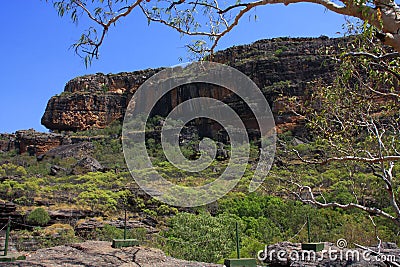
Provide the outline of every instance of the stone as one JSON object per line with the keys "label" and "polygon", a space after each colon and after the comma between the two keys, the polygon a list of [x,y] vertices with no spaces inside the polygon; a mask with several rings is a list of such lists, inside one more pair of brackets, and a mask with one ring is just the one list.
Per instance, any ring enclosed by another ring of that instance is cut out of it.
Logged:
{"label": "stone", "polygon": [[396,243],[390,242],[383,242],[382,244],[382,248],[387,249],[398,249],[398,247]]}
{"label": "stone", "polygon": [[24,130],[16,131],[15,147],[19,152],[21,154],[28,152],[31,156],[35,155],[39,156],[44,154],[51,149],[57,147],[61,145],[65,142],[65,136],[61,134],[53,133],[46,133],[38,132],[32,129]]}
{"label": "stone", "polygon": [[95,158],[88,156],[86,156],[77,162],[77,163],[73,168],[71,172],[71,174],[83,174],[89,172],[95,172],[102,171],[105,169],[104,168]]}
{"label": "stone", "polygon": [[0,134],[0,151],[5,152],[11,151],[15,149],[15,138],[16,138],[15,134]]}
{"label": "stone", "polygon": [[0,198],[0,225],[1,227],[5,225],[8,221],[8,218],[11,218],[11,220],[21,222],[23,217],[17,210],[17,205],[14,203],[9,201],[1,200]]}
{"label": "stone", "polygon": [[57,158],[55,157],[63,158],[72,157],[77,159],[81,159],[87,157],[87,156],[92,154],[94,149],[94,145],[90,142],[85,141],[87,142],[83,142],[74,144],[62,145],[54,148],[50,150],[45,153],[45,157],[46,157]]}
{"label": "stone", "polygon": [[[274,114],[278,132],[289,130],[303,134],[296,129],[301,125],[301,119],[293,114],[289,105],[287,99],[292,96],[297,96],[305,101],[311,94],[307,84],[311,81],[317,79],[327,82],[332,81],[336,63],[327,55],[323,55],[319,52],[327,47],[338,49],[339,45],[346,42],[346,38],[333,38],[321,37],[319,38],[279,38],[267,40],[261,40],[249,45],[243,45],[232,47],[216,53],[213,58],[214,61],[232,66],[247,75],[259,86],[269,103]],[[124,72],[116,74],[104,74],[100,73],[78,77],[73,79],[67,83],[62,94],[52,97],[49,101],[42,119],[42,124],[52,130],[60,131],[65,130],[79,131],[94,128],[103,128],[116,120],[122,120],[127,106],[132,96],[144,81],[163,69],[148,69],[134,72]],[[165,116],[171,110],[179,104],[191,98],[202,96],[209,97],[223,101],[236,110],[251,133],[258,127],[248,108],[244,106],[241,100],[226,89],[212,90],[208,87],[200,84],[191,84],[171,91],[154,107],[153,114]],[[220,128],[215,122],[208,120],[199,125],[199,135],[204,136],[215,135]],[[145,97],[149,102],[153,102],[154,95],[149,91]],[[257,135],[257,130],[253,133]]]}
{"label": "stone", "polygon": [[229,158],[229,154],[227,150],[224,147],[223,143],[219,142],[217,142],[217,149],[216,156],[217,160],[225,160]]}
{"label": "stone", "polygon": [[[110,225],[120,229],[124,229],[125,225],[125,223],[124,219],[110,220],[99,220],[95,218],[91,218],[83,221],[80,221],[75,227],[75,231],[81,233],[89,232],[95,229],[102,228],[106,225]],[[150,234],[157,233],[160,231],[156,228],[148,225],[149,224],[144,223],[144,219],[140,218],[134,219],[129,218],[127,221],[127,225],[126,226],[128,230],[130,230],[136,228],[140,228],[145,229],[147,234]]]}
{"label": "stone", "polygon": [[66,170],[66,169],[61,167],[57,165],[52,165],[50,168],[50,170],[49,174],[53,176],[55,176],[59,174],[60,172],[64,172],[65,174]]}
{"label": "stone", "polygon": [[62,94],[51,98],[48,103],[44,114],[41,121],[43,125],[50,129],[71,131],[84,130],[92,128],[103,128],[114,121],[122,118],[133,92],[147,79],[162,69],[148,69],[129,73],[125,72],[114,74],[104,74],[100,73],[78,77],[71,80],[67,83]]}
{"label": "stone", "polygon": [[53,221],[57,221],[66,222],[73,221],[84,218],[89,217],[98,216],[102,216],[103,214],[102,213],[97,211],[95,212],[89,210],[79,209],[63,209],[51,210],[52,209],[48,210],[49,215]]}
{"label": "stone", "polygon": [[181,260],[170,257],[160,250],[146,247],[111,248],[111,242],[101,241],[84,241],[86,242],[68,244],[56,247],[40,249],[30,253],[25,261],[21,261],[17,263],[7,263],[7,267],[17,266],[22,267],[63,266],[69,266],[73,267],[84,266],[110,266],[133,267],[139,266],[146,267],[223,267],[223,264],[217,264],[197,262]]}

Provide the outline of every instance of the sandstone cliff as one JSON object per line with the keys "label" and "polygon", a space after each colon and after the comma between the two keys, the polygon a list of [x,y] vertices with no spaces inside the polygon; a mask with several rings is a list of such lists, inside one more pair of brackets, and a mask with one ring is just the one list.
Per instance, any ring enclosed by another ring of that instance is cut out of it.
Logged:
{"label": "sandstone cliff", "polygon": [[[325,37],[318,38],[280,38],[268,40],[260,40],[250,45],[236,46],[216,53],[212,60],[233,66],[247,75],[261,88],[269,103],[274,113],[276,122],[280,127],[291,128],[297,123],[297,118],[286,112],[282,103],[286,96],[298,95],[306,96],[305,88],[308,82],[317,78],[321,78],[327,82],[331,79],[335,64],[326,56],[321,55],[321,51],[328,47],[337,48],[344,40],[340,38],[332,39]],[[42,124],[48,128],[55,131],[67,130],[78,131],[96,127],[103,128],[115,120],[122,120],[127,105],[134,92],[143,82],[162,69],[148,69],[146,70],[113,74],[104,74],[100,73],[75,78],[68,82],[64,88],[64,92],[50,99],[42,119]],[[230,96],[230,91],[203,90],[195,86],[187,92],[183,90],[174,90],[158,105],[161,109],[154,112],[162,115],[175,106],[191,97],[208,96],[231,103],[239,100]],[[152,99],[151,91],[147,98]]]}
{"label": "sandstone cliff", "polygon": [[115,120],[122,118],[128,103],[134,91],[147,79],[161,69],[149,69],[130,73],[108,74],[99,73],[75,78],[69,81],[66,85],[64,91],[61,95],[53,96],[49,101],[42,119],[42,124],[52,130],[65,130],[70,131],[85,130],[91,128],[103,128]]}
{"label": "sandstone cliff", "polygon": [[27,130],[22,130],[18,131],[14,134],[0,134],[0,152],[4,152],[16,150],[19,154],[26,153],[26,152],[31,155],[41,155],[51,149],[72,142],[69,138],[61,134],[55,133],[46,133],[38,132],[32,129]]}

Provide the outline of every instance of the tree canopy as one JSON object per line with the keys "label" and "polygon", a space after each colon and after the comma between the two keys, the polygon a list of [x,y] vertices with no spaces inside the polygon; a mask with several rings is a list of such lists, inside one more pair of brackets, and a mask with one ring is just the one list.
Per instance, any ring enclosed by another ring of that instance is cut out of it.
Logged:
{"label": "tree canopy", "polygon": [[281,0],[237,1],[233,4],[229,1],[207,0],[195,0],[191,1],[179,0],[61,0],[45,0],[52,3],[60,16],[70,16],[72,21],[78,23],[79,19],[86,15],[92,23],[88,28],[73,45],[77,54],[85,58],[85,63],[90,64],[91,60],[98,57],[100,48],[104,41],[107,33],[123,17],[143,14],[149,23],[154,22],[163,24],[176,30],[183,35],[197,36],[200,38],[193,44],[187,44],[188,49],[201,54],[213,52],[221,38],[226,35],[239,24],[240,19],[254,10],[258,7],[277,4],[310,3],[320,5],[333,12],[357,18],[374,28],[376,37],[382,42],[400,52],[400,9],[394,0],[344,0],[340,1],[322,0]]}
{"label": "tree canopy", "polygon": [[[298,109],[292,111],[305,120],[309,132],[308,149],[290,148],[286,147],[295,154],[295,158],[299,159],[312,169],[316,166],[321,170],[341,170],[335,174],[336,185],[328,185],[326,180],[319,180],[314,183],[308,183],[301,177],[301,173],[296,173],[289,182],[294,186],[293,193],[304,203],[323,208],[330,207],[345,209],[360,209],[370,216],[381,216],[390,220],[400,227],[400,209],[398,203],[399,184],[396,175],[398,168],[396,163],[400,161],[399,144],[399,65],[398,52],[392,52],[392,48],[368,41],[374,38],[367,33],[355,37],[336,59],[339,63],[334,82],[327,84],[316,80],[311,84],[312,92],[305,101],[294,97],[285,101]],[[385,200],[382,204],[372,203],[365,199],[377,199],[379,193]],[[327,197],[339,184],[344,185],[336,196]],[[348,52],[350,47],[359,52]],[[343,198],[342,192],[347,192],[347,196]]]}

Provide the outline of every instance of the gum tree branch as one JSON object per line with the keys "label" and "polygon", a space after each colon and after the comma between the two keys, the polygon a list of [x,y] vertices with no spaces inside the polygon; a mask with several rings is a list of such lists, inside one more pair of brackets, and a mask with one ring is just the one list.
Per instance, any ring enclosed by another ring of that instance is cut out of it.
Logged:
{"label": "gum tree branch", "polygon": [[308,160],[303,158],[297,150],[293,149],[292,152],[294,152],[301,161],[305,163],[310,164],[325,165],[334,162],[342,162],[351,161],[356,162],[369,163],[373,164],[376,163],[389,162],[396,161],[400,161],[400,156],[394,155],[378,157],[374,158],[370,158],[355,156],[332,157],[320,161],[316,160]]}
{"label": "gum tree branch", "polygon": [[[316,199],[313,193],[311,188],[308,186],[303,186],[299,184],[294,183],[298,188],[298,192],[292,192],[302,203],[315,206],[319,208],[330,208],[334,207],[344,209],[342,210],[357,209],[361,210],[372,216],[381,216],[390,220],[398,226],[400,226],[400,222],[399,217],[395,217],[388,213],[380,209],[373,207],[367,207],[367,206],[355,203],[342,204],[335,202],[322,203]],[[302,195],[307,194],[306,198]]]}
{"label": "gum tree branch", "polygon": [[[157,1],[146,3],[142,0],[130,1],[129,0],[123,1],[125,5],[121,8],[114,7],[113,5],[122,5],[122,1],[116,0],[107,0],[106,9],[98,13],[90,10],[89,6],[96,3],[103,4],[103,1],[97,0],[90,1],[84,0],[63,0],[55,3],[74,5],[73,11],[80,10],[84,12],[93,23],[103,29],[99,39],[93,38],[89,34],[81,42],[76,44],[75,47],[88,46],[95,47],[91,50],[87,50],[93,57],[97,57],[99,48],[101,46],[110,27],[122,18],[130,15],[135,8],[139,8],[148,20],[163,24],[176,30],[183,35],[198,36],[208,37],[210,42],[209,47],[202,48],[204,51],[212,53],[216,48],[221,38],[226,35],[238,25],[241,18],[257,7],[279,4],[312,3],[322,6],[329,10],[338,14],[354,17],[366,22],[375,27],[378,33],[378,37],[383,43],[391,46],[398,52],[400,52],[400,10],[396,3],[392,0],[376,0],[370,3],[366,4],[361,1],[355,0],[329,1],[331,0],[268,0],[250,1],[246,3],[241,2],[236,4],[227,4],[227,2],[215,0],[210,1],[206,0],[188,1],[181,0],[177,1],[168,1],[161,2]],[[196,19],[175,24],[174,18],[178,19],[189,11],[193,17],[197,15]],[[206,8],[210,14],[209,21],[205,21],[199,14],[197,8]],[[150,10],[159,10],[159,13],[154,13]],[[163,5],[167,8],[158,8]],[[114,13],[114,8],[119,11]],[[104,15],[104,19],[103,17],[97,15]],[[170,16],[165,19],[164,16]]]}

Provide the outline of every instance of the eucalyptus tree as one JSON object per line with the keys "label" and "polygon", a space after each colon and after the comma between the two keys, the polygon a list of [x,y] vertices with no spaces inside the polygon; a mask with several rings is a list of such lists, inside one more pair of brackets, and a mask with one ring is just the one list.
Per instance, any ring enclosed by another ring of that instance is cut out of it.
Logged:
{"label": "eucalyptus tree", "polygon": [[[325,7],[329,11],[348,16],[358,18],[374,28],[378,39],[387,45],[393,47],[396,51],[400,51],[400,9],[394,0],[299,0],[222,1],[218,0],[137,0],[45,0],[52,3],[60,16],[69,16],[76,24],[84,15],[91,21],[87,29],[73,45],[76,52],[84,57],[86,64],[90,64],[91,60],[98,57],[100,48],[104,41],[109,30],[125,17],[130,16],[141,16],[149,22],[161,23],[175,30],[184,35],[199,37],[193,44],[187,44],[188,48],[197,53],[212,53],[216,48],[219,41],[237,26],[242,18],[259,8],[271,5],[282,4],[287,5],[297,3],[311,3]],[[291,20],[289,18],[282,17],[282,20]],[[268,27],[273,25],[264,25]]]}
{"label": "eucalyptus tree", "polygon": [[[320,208],[335,207],[345,209],[358,209],[370,216],[371,220],[376,216],[384,217],[400,227],[400,215],[399,200],[400,184],[395,172],[399,171],[400,153],[400,111],[399,107],[400,93],[400,66],[399,53],[392,48],[375,42],[371,30],[366,30],[362,34],[352,38],[347,47],[335,58],[338,62],[338,68],[333,83],[327,85],[317,81],[311,84],[313,93],[306,99],[292,98],[288,103],[297,103],[299,108],[292,111],[306,122],[307,128],[312,138],[312,143],[319,148],[315,154],[289,147],[296,157],[311,168],[316,166],[321,169],[348,167],[348,173],[341,178],[350,181],[347,190],[354,196],[346,201],[339,201],[334,198],[328,200],[324,196],[330,189],[323,180],[319,184],[307,185],[299,178],[295,177],[289,181],[294,187],[292,192],[303,202]],[[374,192],[379,192],[383,196],[385,204],[379,206],[364,199],[372,200]],[[366,181],[356,180],[360,173],[365,174],[370,174],[373,178]],[[319,189],[324,186],[324,190]]]}

